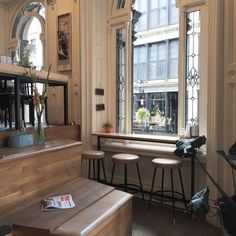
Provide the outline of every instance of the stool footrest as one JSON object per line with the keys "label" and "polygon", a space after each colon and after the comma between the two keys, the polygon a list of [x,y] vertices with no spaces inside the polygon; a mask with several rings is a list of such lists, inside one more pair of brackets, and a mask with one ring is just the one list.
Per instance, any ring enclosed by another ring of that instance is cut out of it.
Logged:
{"label": "stool footrest", "polygon": [[[127,184],[127,188],[129,192],[130,193],[132,194],[140,192],[140,194],[142,190],[140,186],[133,184]],[[113,186],[117,188],[125,189],[125,185],[123,184],[110,184]]]}
{"label": "stool footrest", "polygon": [[[162,190],[164,191],[159,190],[154,192],[153,193],[153,199],[154,199],[161,202],[162,201],[172,201],[173,197],[170,195],[163,194],[166,193],[170,193],[170,194],[173,192],[170,190]],[[174,196],[174,200],[177,201],[183,202],[185,203],[186,201],[182,193],[175,191],[174,190],[174,195],[178,195],[179,197]]]}

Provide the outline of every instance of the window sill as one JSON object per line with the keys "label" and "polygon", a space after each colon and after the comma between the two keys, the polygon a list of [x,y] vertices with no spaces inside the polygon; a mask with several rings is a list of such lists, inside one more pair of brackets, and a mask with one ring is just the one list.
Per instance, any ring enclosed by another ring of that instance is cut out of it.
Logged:
{"label": "window sill", "polygon": [[[148,158],[149,157],[155,158],[158,157],[176,157],[173,152],[176,148],[177,147],[173,144],[150,143],[139,141],[119,140],[109,139],[104,139],[101,143],[101,149],[105,151],[110,152],[120,153],[122,152],[135,154],[143,156]],[[202,153],[198,153],[198,157],[201,162],[205,163],[207,155]],[[192,159],[190,158],[186,158],[185,161],[189,161]]]}

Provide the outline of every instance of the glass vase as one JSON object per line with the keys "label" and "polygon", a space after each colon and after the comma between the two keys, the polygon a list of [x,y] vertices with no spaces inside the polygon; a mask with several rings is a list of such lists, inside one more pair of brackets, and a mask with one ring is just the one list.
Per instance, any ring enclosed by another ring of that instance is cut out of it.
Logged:
{"label": "glass vase", "polygon": [[45,142],[44,128],[42,124],[41,120],[39,121],[38,119],[38,121],[35,125],[35,132],[34,143],[40,145],[40,144],[44,144]]}

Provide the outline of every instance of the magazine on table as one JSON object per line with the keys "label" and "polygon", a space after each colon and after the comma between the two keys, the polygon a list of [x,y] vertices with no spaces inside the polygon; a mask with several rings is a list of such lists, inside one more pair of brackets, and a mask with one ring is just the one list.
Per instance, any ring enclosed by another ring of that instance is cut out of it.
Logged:
{"label": "magazine on table", "polygon": [[73,208],[75,205],[74,200],[73,202],[72,195],[70,194],[65,194],[67,195],[63,195],[50,197],[47,198],[42,200],[42,210],[45,211],[53,210],[58,209],[66,209]]}

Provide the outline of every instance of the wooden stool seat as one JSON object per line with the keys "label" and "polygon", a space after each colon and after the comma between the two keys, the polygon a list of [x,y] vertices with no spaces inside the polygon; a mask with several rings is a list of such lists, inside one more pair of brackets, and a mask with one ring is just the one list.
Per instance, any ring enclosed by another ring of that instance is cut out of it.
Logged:
{"label": "wooden stool seat", "polygon": [[[137,188],[139,193],[140,191],[142,195],[142,199],[144,200],[144,196],[142,184],[139,168],[138,162],[140,158],[138,155],[122,153],[123,154],[116,154],[112,156],[113,165],[112,172],[111,180],[111,184],[113,184],[113,180],[115,169],[116,164],[119,164],[124,166],[124,184],[121,186],[124,186],[125,192],[127,192],[129,187],[130,190],[132,185],[136,190]],[[136,165],[137,173],[139,181],[139,186],[132,184],[128,184],[128,173],[127,166],[131,164],[135,164]]]}
{"label": "wooden stool seat", "polygon": [[177,169],[181,168],[183,164],[182,160],[178,159],[174,159],[173,157],[173,159],[163,158],[157,158],[152,160],[152,164],[155,168],[156,167],[167,169]]}
{"label": "wooden stool seat", "polygon": [[130,164],[137,163],[139,159],[139,156],[132,154],[116,154],[112,156],[112,159],[115,163],[120,164]]}
{"label": "wooden stool seat", "polygon": [[[81,152],[81,158],[83,162],[83,160],[87,160],[89,161],[88,174],[88,178],[91,179],[90,171],[91,167],[91,163],[92,161],[93,169],[93,180],[98,180],[96,181],[100,182],[100,161],[101,161],[103,173],[105,183],[107,182],[106,180],[106,176],[104,164],[104,160],[105,154],[103,151],[97,150],[93,150],[89,149],[91,150],[85,150]],[[95,167],[96,165],[95,163],[97,163],[97,168]],[[96,175],[96,171],[97,173],[97,178]],[[96,168],[97,170],[97,171],[95,170]]]}
{"label": "wooden stool seat", "polygon": [[96,159],[95,160],[104,158],[105,154],[103,151],[95,150],[84,150],[83,152],[82,150],[81,157],[83,159],[92,160]]}

